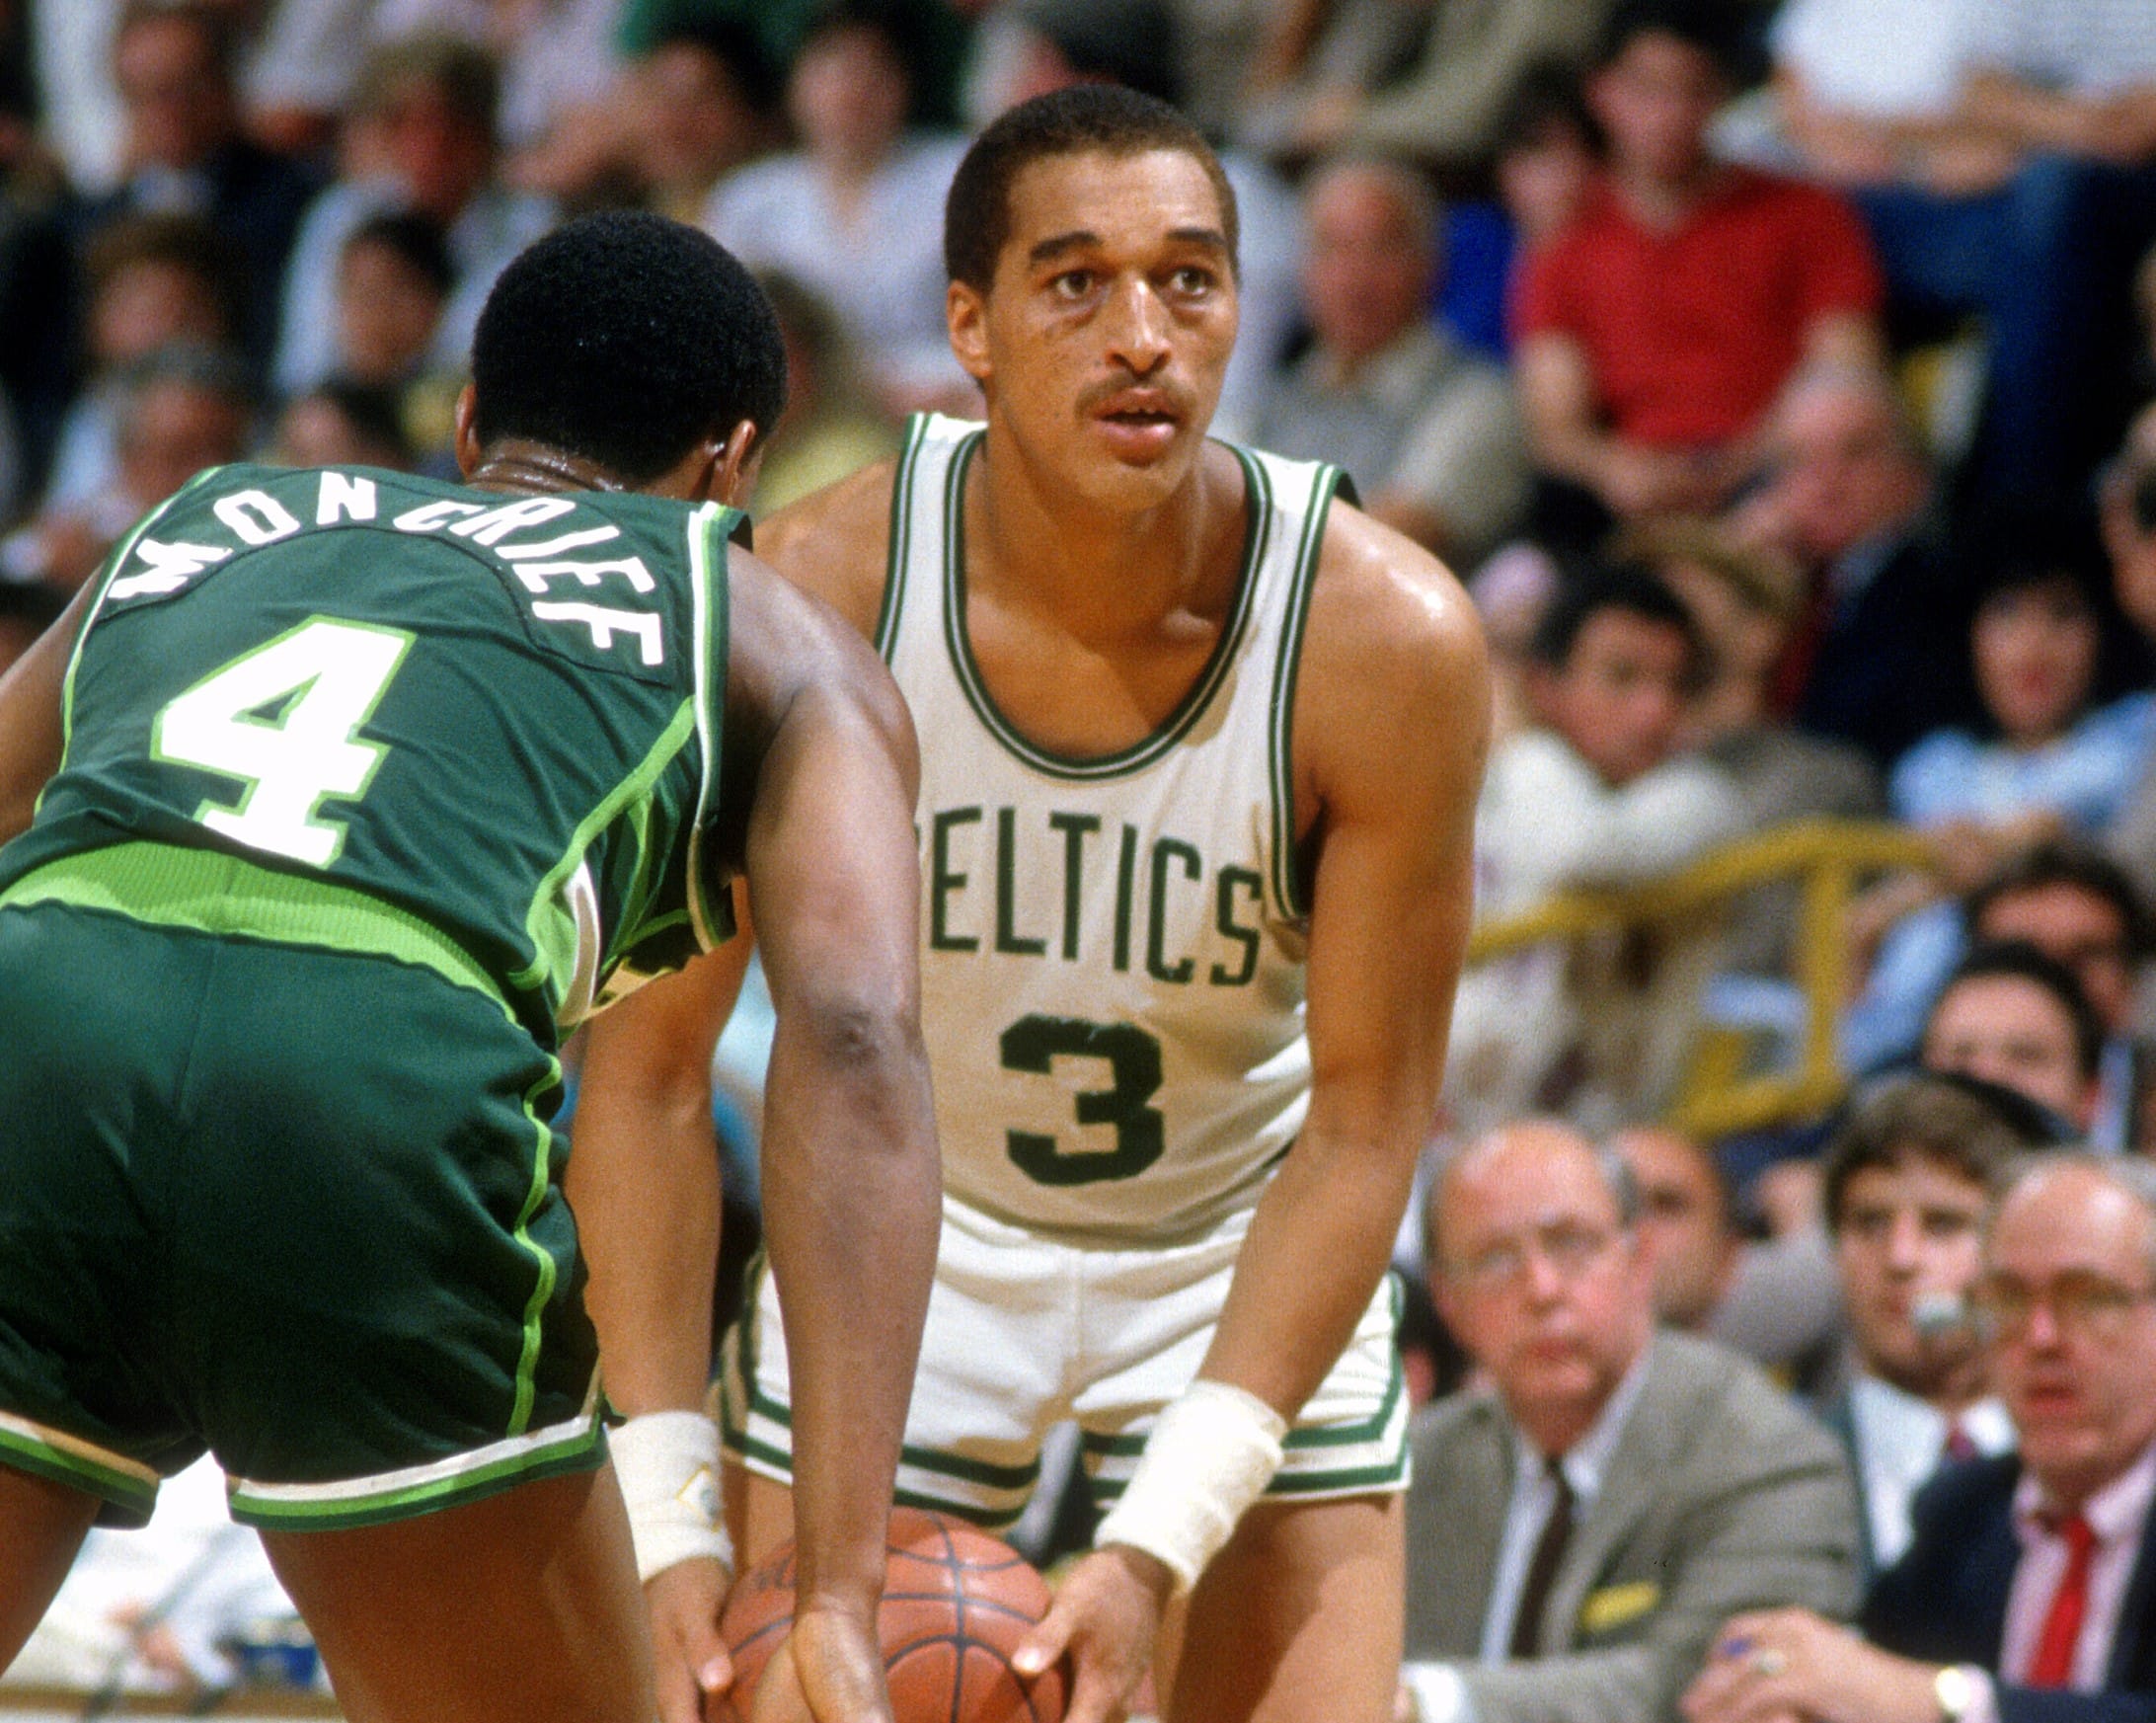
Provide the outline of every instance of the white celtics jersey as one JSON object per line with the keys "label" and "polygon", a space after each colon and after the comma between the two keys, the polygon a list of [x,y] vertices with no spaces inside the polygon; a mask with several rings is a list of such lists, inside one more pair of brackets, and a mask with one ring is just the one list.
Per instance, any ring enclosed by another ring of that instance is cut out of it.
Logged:
{"label": "white celtics jersey", "polygon": [[982,428],[931,416],[913,422],[895,485],[891,560],[877,640],[910,705],[924,746],[920,813],[924,1014],[948,1192],[986,1214],[1074,1243],[1175,1239],[1252,1205],[1306,1115],[1311,1067],[1304,1028],[1304,907],[1295,866],[1288,729],[1309,587],[1339,469],[1238,449],[1253,507],[1237,593],[1215,654],[1180,707],[1145,742],[1110,756],[1071,760],[1031,744],[995,710],[967,643],[960,500]]}

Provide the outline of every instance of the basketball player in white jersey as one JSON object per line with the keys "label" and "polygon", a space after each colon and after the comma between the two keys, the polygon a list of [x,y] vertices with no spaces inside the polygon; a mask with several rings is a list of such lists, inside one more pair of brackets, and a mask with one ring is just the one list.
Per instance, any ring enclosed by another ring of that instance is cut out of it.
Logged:
{"label": "basketball player in white jersey", "polygon": [[[1209,442],[1204,435],[1237,329],[1233,196],[1203,139],[1172,110],[1117,88],[1080,87],[1023,105],[981,134],[956,178],[947,217],[952,346],[984,392],[986,424],[918,420],[903,452],[769,521],[758,551],[877,641],[909,700],[922,742],[923,998],[946,1178],[942,1253],[899,1473],[899,1498],[1008,1526],[1036,1481],[1041,1432],[1074,1417],[1107,1519],[1021,1659],[1074,1658],[1073,1723],[1116,1718],[1150,1665],[1170,1723],[1385,1723],[1400,1660],[1405,1418],[1384,1270],[1435,1108],[1450,1005],[1469,922],[1471,831],[1490,704],[1482,641],[1460,588],[1428,555],[1336,498],[1337,471]],[[583,1201],[611,1155],[648,1154],[652,1133],[609,1106],[618,1076],[674,1060],[691,1137],[714,1024],[696,977],[677,984],[680,1036],[595,1039],[573,1165],[611,1397],[631,1413],[696,1405],[704,1385],[697,1275],[708,1276],[708,1177],[682,1149],[683,1200],[667,1214],[603,1215]],[[718,1400],[744,1564],[791,1533],[788,1378],[775,1292],[765,1278],[728,1347]],[[727,1679],[709,1622],[724,1577],[692,1551],[649,1586],[672,1720],[695,1716],[690,1679]],[[789,1301],[788,1325],[827,1320]]]}

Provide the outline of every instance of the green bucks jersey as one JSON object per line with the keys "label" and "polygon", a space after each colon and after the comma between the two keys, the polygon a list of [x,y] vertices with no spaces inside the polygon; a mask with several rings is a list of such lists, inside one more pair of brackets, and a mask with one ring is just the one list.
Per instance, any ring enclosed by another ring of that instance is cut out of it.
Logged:
{"label": "green bucks jersey", "polygon": [[[365,892],[456,942],[543,1043],[644,978],[677,966],[732,931],[723,866],[704,847],[716,811],[727,650],[726,547],[734,512],[633,494],[507,496],[377,470],[232,467],[205,472],[137,527],[111,560],[67,672],[65,754],[31,829],[0,854],[0,888],[53,862],[124,845],[226,850],[284,877],[301,902],[312,879]],[[304,943],[334,943],[334,917],[316,914]]]}

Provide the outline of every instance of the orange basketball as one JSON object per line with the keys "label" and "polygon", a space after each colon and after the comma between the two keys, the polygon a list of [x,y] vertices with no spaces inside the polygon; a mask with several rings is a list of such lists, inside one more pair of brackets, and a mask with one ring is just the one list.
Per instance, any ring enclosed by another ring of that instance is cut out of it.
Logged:
{"label": "orange basketball", "polygon": [[[1011,1548],[987,1533],[945,1514],[901,1508],[891,1515],[879,1627],[895,1723],[1058,1723],[1065,1704],[1064,1675],[1060,1665],[1026,1683],[1012,1669],[1009,1658],[1048,1606],[1049,1592],[1040,1575]],[[792,1624],[795,1576],[794,1547],[788,1543],[739,1579],[730,1596],[720,1628],[733,1660],[735,1714],[743,1718],[766,1666]]]}

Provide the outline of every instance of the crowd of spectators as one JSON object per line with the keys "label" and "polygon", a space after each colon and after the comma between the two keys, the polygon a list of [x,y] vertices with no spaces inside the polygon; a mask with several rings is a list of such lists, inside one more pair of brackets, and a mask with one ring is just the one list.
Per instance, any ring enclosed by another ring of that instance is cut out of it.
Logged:
{"label": "crowd of spectators", "polygon": [[[1715,1143],[1660,1124],[1719,1009],[1745,1026],[1794,1016],[1795,887],[1764,889],[1717,920],[1504,956],[1467,979],[1425,1205],[1403,1237],[1422,1385],[1455,1386],[1418,1426],[1404,1716],[1623,1721],[2156,1716],[2156,1555],[2140,1542],[2156,1472],[2156,1214],[2139,1158],[2156,1154],[2156,1054],[2143,968],[2156,939],[2156,24],[2149,0],[0,0],[0,667],[34,640],[135,519],[204,466],[240,458],[451,470],[451,414],[478,306],[505,262],[572,211],[633,203],[707,226],[764,276],[787,337],[791,391],[757,500],[773,509],[896,448],[905,414],[972,405],[945,340],[940,205],[969,127],[1047,88],[1107,78],[1182,102],[1217,140],[1240,207],[1242,331],[1218,431],[1347,468],[1365,509],[1448,559],[1482,607],[1499,668],[1498,738],[1477,829],[1481,916],[1667,874],[1734,838],[1807,817],[1893,821],[1921,837],[1926,864],[1874,881],[1850,910],[1836,1049],[1858,1088],[1837,1114]],[[97,1545],[29,1666],[68,1681],[212,1687],[235,1677],[210,1603],[276,1614],[275,1587],[187,1491],[159,1562]],[[2050,1600],[2077,1585],[2085,1631],[2056,1630]],[[2134,1693],[2061,1709],[2045,1686]]]}

